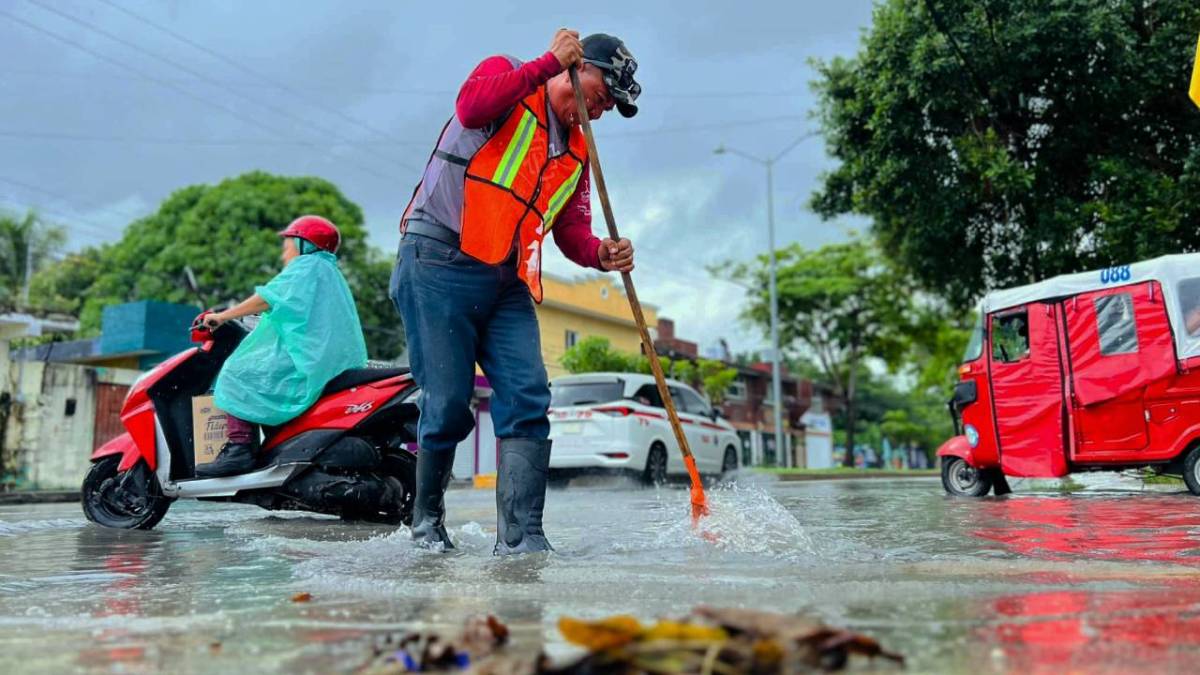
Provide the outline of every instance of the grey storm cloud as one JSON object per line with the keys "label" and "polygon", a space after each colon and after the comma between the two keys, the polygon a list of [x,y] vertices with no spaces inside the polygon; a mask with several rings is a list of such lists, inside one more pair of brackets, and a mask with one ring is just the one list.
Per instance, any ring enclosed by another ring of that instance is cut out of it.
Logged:
{"label": "grey storm cloud", "polygon": [[[737,350],[759,348],[763,335],[736,320],[745,289],[709,278],[704,265],[748,258],[766,250],[763,167],[734,156],[712,154],[720,143],[765,157],[814,127],[810,59],[852,55],[870,18],[871,0],[841,2],[692,2],[519,3],[263,2],[88,0],[6,0],[0,7],[0,197],[6,208],[38,207],[49,217],[68,226],[73,248],[117,239],[128,220],[151,211],[174,189],[256,170],[327,177],[363,208],[374,244],[394,249],[400,215],[437,133],[453,110],[454,92],[475,63],[496,52],[532,59],[544,52],[556,27],[622,36],[639,62],[640,114],[630,121],[611,114],[596,125],[598,143],[619,224],[639,249],[639,294],[676,319],[680,334],[708,345],[725,336]],[[831,167],[819,137],[803,143],[776,167],[777,243],[815,246],[843,239],[855,221],[825,222],[803,208],[821,173]],[[547,268],[562,275],[582,273],[555,253]]]}

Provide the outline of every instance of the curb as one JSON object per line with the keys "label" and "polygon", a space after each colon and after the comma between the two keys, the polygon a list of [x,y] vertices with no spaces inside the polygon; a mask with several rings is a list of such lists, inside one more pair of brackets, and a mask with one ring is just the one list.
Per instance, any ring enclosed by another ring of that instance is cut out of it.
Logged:
{"label": "curb", "polygon": [[63,503],[80,502],[80,492],[76,490],[57,491],[45,490],[30,491],[0,492],[0,505],[17,504]]}
{"label": "curb", "polygon": [[937,478],[937,473],[918,473],[891,471],[893,472],[865,473],[858,475],[853,473],[820,475],[816,474],[764,474],[776,476],[780,482],[800,482],[873,479],[889,479],[902,478],[906,479],[931,478]]}

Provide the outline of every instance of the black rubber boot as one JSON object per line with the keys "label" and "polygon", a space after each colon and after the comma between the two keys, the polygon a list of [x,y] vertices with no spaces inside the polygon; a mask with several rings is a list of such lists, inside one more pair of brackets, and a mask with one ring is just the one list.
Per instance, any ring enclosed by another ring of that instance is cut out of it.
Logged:
{"label": "black rubber boot", "polygon": [[445,514],[444,496],[449,482],[455,453],[454,449],[442,451],[419,451],[416,470],[416,491],[411,532],[413,541],[419,546],[430,548],[441,546],[443,550],[454,549],[453,545],[444,526]]}
{"label": "black rubber boot", "polygon": [[548,551],[553,550],[543,531],[542,519],[547,485],[551,441],[532,439],[501,439],[499,443],[500,459],[497,482],[497,540],[493,555],[502,555]]}
{"label": "black rubber boot", "polygon": [[226,443],[212,462],[198,466],[195,472],[196,478],[210,478],[232,476],[248,472],[256,466],[256,448],[253,444],[239,443]]}

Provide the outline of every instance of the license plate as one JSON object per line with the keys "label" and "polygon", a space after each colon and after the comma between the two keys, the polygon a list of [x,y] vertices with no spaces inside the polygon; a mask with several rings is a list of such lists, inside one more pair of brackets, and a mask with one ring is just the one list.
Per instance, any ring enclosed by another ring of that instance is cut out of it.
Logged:
{"label": "license plate", "polygon": [[578,434],[582,432],[582,424],[577,422],[570,422],[568,423],[562,423],[558,425],[560,431],[564,434]]}

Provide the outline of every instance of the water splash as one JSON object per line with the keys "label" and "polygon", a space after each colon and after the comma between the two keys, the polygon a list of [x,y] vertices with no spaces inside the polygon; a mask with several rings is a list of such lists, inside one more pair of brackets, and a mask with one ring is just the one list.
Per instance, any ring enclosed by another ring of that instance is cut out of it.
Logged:
{"label": "water splash", "polygon": [[81,525],[81,519],[56,518],[56,519],[37,520],[14,522],[8,522],[0,520],[0,537],[13,536],[45,530],[70,529],[78,529]]}
{"label": "water splash", "polygon": [[812,540],[798,519],[764,489],[757,487],[738,487],[737,485],[708,492],[709,515],[700,519],[695,528],[691,525],[690,504],[680,504],[666,510],[671,518],[660,531],[658,544],[666,546],[680,542],[696,543],[700,542],[727,552],[769,556],[781,559],[791,559],[816,556],[817,552]]}

